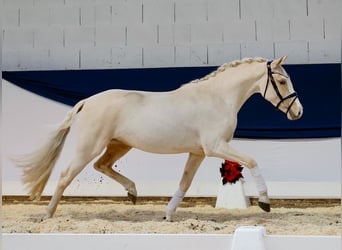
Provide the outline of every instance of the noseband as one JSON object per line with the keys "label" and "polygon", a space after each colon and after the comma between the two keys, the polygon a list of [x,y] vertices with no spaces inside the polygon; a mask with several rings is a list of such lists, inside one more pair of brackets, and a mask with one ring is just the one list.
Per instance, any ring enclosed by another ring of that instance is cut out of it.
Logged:
{"label": "noseband", "polygon": [[289,77],[277,72],[272,72],[271,65],[272,61],[268,61],[267,64],[267,68],[268,74],[266,86],[264,93],[264,99],[266,94],[268,87],[270,81],[279,99],[279,101],[276,106],[277,109],[279,109],[280,105],[286,100],[292,98],[294,98],[293,99],[287,109],[286,114],[290,111],[291,108],[295,101],[298,97],[296,92],[294,92],[284,97],[281,94],[275,81],[273,77],[273,74],[277,74],[287,78]]}

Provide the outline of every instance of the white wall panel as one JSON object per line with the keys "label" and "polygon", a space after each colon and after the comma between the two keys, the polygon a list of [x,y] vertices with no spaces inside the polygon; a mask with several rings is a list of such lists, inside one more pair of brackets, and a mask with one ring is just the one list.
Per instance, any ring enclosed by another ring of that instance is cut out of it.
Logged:
{"label": "white wall panel", "polygon": [[190,65],[195,66],[200,66],[207,65],[208,63],[208,47],[205,45],[191,45],[190,48]]}
{"label": "white wall panel", "polygon": [[2,65],[2,70],[6,71],[7,70],[19,69],[19,65],[20,61],[19,59],[22,52],[17,49],[7,48],[6,50],[2,51],[2,61],[7,63]]}
{"label": "white wall panel", "polygon": [[110,48],[116,46],[124,46],[126,43],[126,28],[125,26],[115,25],[107,25],[105,26],[104,25],[96,27],[95,36],[95,43],[96,47],[105,48]]}
{"label": "white wall panel", "polygon": [[178,23],[184,23],[188,24],[193,23],[203,22],[208,20],[208,15],[207,8],[208,4],[206,0],[198,0],[196,1],[192,0],[188,1],[176,0],[175,3],[175,22]]}
{"label": "white wall panel", "polygon": [[339,63],[341,62],[341,41],[335,40],[318,40],[314,41],[310,41],[309,44],[309,59],[310,63],[324,63],[328,61],[330,62]]}
{"label": "white wall panel", "polygon": [[[19,54],[18,52],[20,68],[22,70],[26,70],[33,69],[31,70],[47,69],[46,60],[47,62],[49,52],[48,49],[37,49],[33,48],[35,49],[18,50],[21,52]],[[34,67],[31,66],[34,65]]]}
{"label": "white wall panel", "polygon": [[50,50],[49,51],[49,58],[47,64],[50,65],[50,69],[69,69],[67,70],[75,69],[79,69],[80,63],[80,51],[73,48],[55,48]]}
{"label": "white wall panel", "polygon": [[32,70],[49,69],[49,65],[45,63],[48,61],[49,53],[48,49],[41,49],[27,48],[25,49],[7,49],[7,50],[3,52],[3,60],[6,61],[6,65],[4,65],[3,70],[7,70],[12,68],[16,68],[20,70]]}
{"label": "white wall panel", "polygon": [[45,7],[43,6],[51,8],[52,7],[58,7],[58,6],[60,7],[64,6],[65,2],[65,0],[34,0],[34,6],[40,6]]}
{"label": "white wall panel", "polygon": [[335,41],[341,40],[341,23],[342,19],[340,18],[342,17],[341,14],[338,18],[332,17],[334,16],[329,16],[324,18],[324,39],[331,40],[337,40]]}
{"label": "white wall panel", "polygon": [[175,44],[175,28],[173,24],[162,24],[157,26],[157,44],[161,45],[165,45],[172,46]]}
{"label": "white wall panel", "polygon": [[252,20],[252,21],[260,19],[266,19],[268,20],[273,18],[274,16],[275,9],[274,5],[274,1],[264,0],[255,1],[253,0],[240,0],[240,10],[239,8],[240,14],[239,12],[240,19],[245,20]]}
{"label": "white wall panel", "polygon": [[271,15],[272,19],[283,19],[287,20],[292,18],[305,17],[307,16],[307,0],[285,0],[287,1],[279,0],[272,0],[274,1],[270,1],[270,6],[271,4],[274,9],[274,13],[269,13],[265,12],[264,14],[266,17]]}
{"label": "white wall panel", "polygon": [[77,7],[88,5],[93,5],[95,1],[93,0],[64,0],[65,4],[65,5],[70,6],[79,6]]}
{"label": "white wall panel", "polygon": [[125,25],[132,24],[137,24],[142,23],[142,5],[141,1],[133,1],[119,0],[112,3],[112,23],[115,24],[121,24]]}
{"label": "white wall panel", "polygon": [[232,21],[224,25],[224,42],[240,42],[255,41],[256,39],[256,31],[255,29],[256,25],[255,21],[249,21],[251,20],[243,21],[240,20],[236,21]]}
{"label": "white wall panel", "polygon": [[113,67],[112,62],[111,49],[109,48],[92,48],[90,49],[86,48],[88,49],[83,49],[81,50],[80,61],[81,59],[80,64],[81,68],[86,69],[106,69],[111,68]]}
{"label": "white wall panel", "polygon": [[15,7],[14,6],[18,7],[22,7],[33,6],[34,4],[34,0],[3,0],[4,5],[5,9],[7,6]]}
{"label": "white wall panel", "polygon": [[[51,69],[80,68],[80,50],[95,48],[106,50],[111,49],[112,67],[145,67],[141,52],[145,47],[149,50],[154,47],[162,54],[153,56],[157,61],[147,63],[158,67],[159,58],[163,58],[164,50],[157,47],[176,47],[174,60],[166,60],[171,64],[162,66],[177,67],[207,65],[214,65],[218,62],[235,60],[244,57],[250,57],[255,55],[268,56],[273,55],[267,45],[274,43],[274,55],[290,54],[288,63],[335,63],[341,61],[340,47],[335,46],[341,39],[340,35],[341,27],[340,16],[341,2],[337,0],[292,0],[286,1],[278,0],[272,1],[236,0],[232,1],[220,0],[159,0],[50,0],[46,1],[40,0],[4,0],[3,50],[19,49],[20,52],[33,47],[37,53],[41,55],[39,51],[49,49],[51,55],[55,55],[55,51],[66,52],[71,50],[60,50],[64,48],[73,49],[75,58],[71,59],[70,54],[53,57],[53,63],[47,61],[38,65],[26,65],[24,69],[47,69],[46,64],[56,68]],[[24,70],[20,63],[14,63],[14,59],[2,62],[6,70]],[[210,51],[229,49],[226,44],[234,44],[234,50],[220,54]],[[98,60],[93,56],[94,61],[86,65],[95,65]],[[235,42],[241,48],[237,55]],[[329,48],[319,47],[326,45],[333,45]],[[56,62],[56,58],[67,61]],[[127,52],[131,47],[133,52]],[[228,57],[223,61],[223,55]],[[78,68],[73,62],[78,62]],[[109,63],[102,66],[107,68]],[[31,59],[31,63],[38,62]],[[102,68],[98,64],[95,68]]]}
{"label": "white wall panel", "polygon": [[322,41],[324,37],[323,28],[323,20],[322,18],[312,17],[306,17],[304,18],[294,18],[290,20],[290,36],[291,40],[315,40],[322,39]]}
{"label": "white wall panel", "polygon": [[157,25],[153,24],[139,24],[135,25],[129,25],[127,28],[127,45],[132,46],[147,46],[156,45],[157,43]]}
{"label": "white wall panel", "polygon": [[95,28],[93,27],[81,27],[79,28],[66,28],[65,31],[65,47],[70,48],[80,49],[81,48],[90,48],[95,46]]}
{"label": "white wall panel", "polygon": [[261,57],[270,59],[274,58],[274,55],[273,42],[261,42],[257,41],[259,42],[249,42],[241,43],[241,58],[254,57]]}
{"label": "white wall panel", "polygon": [[8,29],[4,31],[3,36],[3,42],[4,50],[14,48],[19,48],[23,49],[28,48],[33,48],[34,44],[34,30],[29,28],[30,29],[26,29],[15,28],[11,29]]}
{"label": "white wall panel", "polygon": [[342,2],[339,0],[308,0],[308,15],[312,17],[332,17],[336,19],[334,20],[338,20],[341,16],[341,12]]}
{"label": "white wall panel", "polygon": [[200,23],[201,22],[194,24],[191,25],[191,43],[194,44],[201,44],[216,43],[223,42],[223,31],[225,26],[221,23],[210,23],[206,22]]}
{"label": "white wall panel", "polygon": [[170,24],[174,23],[175,15],[175,5],[173,0],[145,0],[143,3],[143,21],[144,23],[155,24]]}
{"label": "white wall panel", "polygon": [[[98,5],[96,6],[95,7],[95,24],[98,26],[104,25],[108,25],[112,23],[112,7],[109,5]],[[119,25],[121,24],[116,24]]]}
{"label": "white wall panel", "polygon": [[62,48],[64,45],[64,32],[63,28],[57,27],[50,27],[49,29],[43,28],[34,29],[34,47],[38,49],[42,49],[51,48],[51,49],[58,48]]}
{"label": "white wall panel", "polygon": [[256,20],[256,40],[261,41],[286,41],[290,39],[290,20],[286,19],[280,19],[276,18],[271,21],[269,20],[262,19],[260,20]]}
{"label": "white wall panel", "polygon": [[174,64],[174,58],[175,50],[173,46],[158,46],[156,47],[145,47],[144,50],[144,66],[147,67],[164,67],[169,66]]}
{"label": "white wall panel", "polygon": [[[96,7],[92,5],[87,5],[80,7],[80,25],[83,26],[95,26],[96,12]],[[109,21],[111,21],[111,16],[110,19]]]}
{"label": "white wall panel", "polygon": [[10,28],[18,27],[19,25],[19,15],[20,11],[19,7],[13,7],[11,6],[6,8],[6,11],[2,11],[2,23],[3,27]]}
{"label": "white wall panel", "polygon": [[287,59],[286,63],[293,64],[305,64],[309,62],[309,47],[308,42],[304,41],[285,41],[283,42],[275,42],[275,58],[277,58],[284,55],[288,55],[288,59]]}
{"label": "white wall panel", "polygon": [[79,7],[70,7],[62,6],[64,7],[60,7],[50,8],[50,26],[54,26],[73,27],[79,27],[80,23],[80,14],[81,12]]}
{"label": "white wall panel", "polygon": [[214,0],[210,0],[209,2],[208,0],[208,21],[210,22],[226,24],[224,23],[229,22],[232,20],[238,20],[239,18],[239,1]]}
{"label": "white wall panel", "polygon": [[48,7],[28,7],[26,8],[21,8],[20,11],[20,26],[25,27],[34,27],[38,28],[43,27],[47,28],[49,24],[49,18],[50,12]]}
{"label": "white wall panel", "polygon": [[221,65],[228,62],[240,59],[241,57],[241,52],[240,43],[226,43],[222,44],[209,44],[208,46],[208,50],[209,64],[212,65]]}
{"label": "white wall panel", "polygon": [[190,64],[190,46],[188,45],[178,45],[180,46],[175,46],[175,65],[180,66],[186,66]]}
{"label": "white wall panel", "polygon": [[174,24],[174,43],[176,46],[179,45],[189,45],[191,41],[191,25],[189,24]]}
{"label": "white wall panel", "polygon": [[141,47],[135,46],[124,46],[122,47],[113,47],[112,50],[112,63],[114,67],[119,67],[117,68],[123,67],[125,68],[130,67],[134,68],[135,67],[141,67],[143,60],[143,50]]}

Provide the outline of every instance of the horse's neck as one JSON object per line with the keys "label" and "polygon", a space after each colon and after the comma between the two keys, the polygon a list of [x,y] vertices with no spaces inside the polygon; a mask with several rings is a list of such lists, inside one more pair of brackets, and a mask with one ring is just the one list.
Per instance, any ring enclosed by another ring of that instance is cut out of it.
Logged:
{"label": "horse's neck", "polygon": [[217,90],[216,95],[221,97],[229,106],[234,108],[238,112],[244,103],[255,93],[260,92],[260,85],[262,81],[266,81],[265,77],[266,69],[263,63],[259,63],[255,62],[250,64],[243,65],[233,68],[228,69],[217,76],[213,85],[218,85],[214,87]]}

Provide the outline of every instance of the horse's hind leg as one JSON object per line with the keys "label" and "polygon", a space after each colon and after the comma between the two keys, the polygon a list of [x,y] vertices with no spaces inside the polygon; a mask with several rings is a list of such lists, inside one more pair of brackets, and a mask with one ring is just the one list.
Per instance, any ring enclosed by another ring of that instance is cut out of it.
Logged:
{"label": "horse's hind leg", "polygon": [[104,140],[103,143],[98,143],[95,147],[91,144],[87,142],[79,143],[79,147],[77,151],[75,156],[70,164],[67,169],[66,169],[61,173],[57,187],[55,192],[47,208],[47,213],[45,218],[49,218],[52,217],[56,210],[58,204],[62,196],[65,189],[72,181],[84,168],[90,161],[100,154],[104,147]]}
{"label": "horse's hind leg", "polygon": [[117,172],[112,169],[112,165],[120,158],[129,151],[131,147],[116,141],[111,141],[107,146],[105,153],[95,162],[94,167],[96,170],[106,175],[120,183],[125,189],[128,193],[128,197],[134,204],[136,203],[137,193],[135,183],[131,180]]}
{"label": "horse's hind leg", "polygon": [[63,194],[63,193],[67,186],[69,186],[72,181],[83,169],[90,160],[86,162],[85,161],[81,161],[80,158],[75,158],[72,162],[68,167],[68,168],[63,171],[62,172],[55,192],[47,208],[47,213],[45,217],[45,219],[52,217],[56,210],[58,204]]}

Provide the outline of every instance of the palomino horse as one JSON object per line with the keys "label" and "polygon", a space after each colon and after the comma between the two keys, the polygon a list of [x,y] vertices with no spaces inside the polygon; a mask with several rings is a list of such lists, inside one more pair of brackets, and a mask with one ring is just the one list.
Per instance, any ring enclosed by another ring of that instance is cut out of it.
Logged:
{"label": "palomino horse", "polygon": [[47,208],[46,218],[52,217],[65,189],[90,161],[104,152],[94,165],[95,169],[117,181],[127,190],[129,198],[135,203],[137,194],[134,182],[112,169],[112,164],[134,147],[144,151],[163,154],[188,152],[189,155],[179,187],[166,208],[166,219],[170,220],[189,187],[198,168],[205,157],[216,157],[236,162],[247,167],[251,172],[256,182],[256,187],[259,193],[259,206],[266,211],[271,210],[266,185],[255,160],[237,151],[230,146],[229,142],[232,138],[237,124],[237,113],[248,98],[255,93],[261,93],[263,97],[286,114],[288,119],[293,120],[299,119],[303,113],[303,109],[294,90],[290,79],[282,66],[285,56],[271,62],[264,59],[246,59],[221,66],[215,71],[201,79],[196,80],[173,91],[156,93],[139,91],[111,90],[105,91],[78,102],[66,116],[65,120],[61,124],[52,134],[46,144],[35,152],[16,160],[16,165],[23,168],[23,182],[29,186],[31,199],[39,199],[60,153],[71,126],[78,115],[77,143],[75,155],[70,164],[61,174],[56,190]]}

